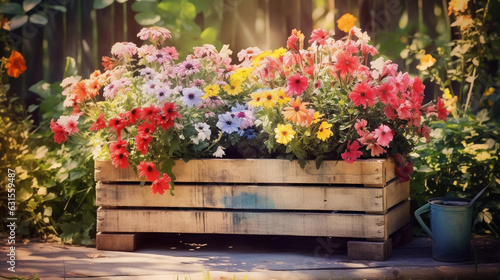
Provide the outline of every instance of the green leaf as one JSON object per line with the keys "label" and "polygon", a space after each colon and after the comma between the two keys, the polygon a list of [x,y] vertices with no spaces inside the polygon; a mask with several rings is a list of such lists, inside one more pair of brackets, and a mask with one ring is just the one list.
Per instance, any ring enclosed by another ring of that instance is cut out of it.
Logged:
{"label": "green leaf", "polygon": [[11,30],[15,30],[15,29],[19,28],[24,25],[28,22],[28,16],[26,15],[15,15],[11,20],[10,26]]}
{"label": "green leaf", "polygon": [[48,148],[46,146],[42,146],[38,148],[34,151],[35,155],[35,159],[40,159],[45,157],[48,151]]}
{"label": "green leaf", "polygon": [[181,14],[181,10],[182,8],[181,3],[180,3],[177,1],[163,1],[157,5],[158,8],[168,13],[173,15],[177,15],[177,16]]}
{"label": "green leaf", "polygon": [[196,8],[196,11],[197,13],[209,10],[210,8],[210,1],[202,0],[191,0],[191,1]]}
{"label": "green leaf", "polygon": [[151,12],[141,12],[135,15],[135,20],[141,25],[146,26],[153,25],[162,19],[161,18],[159,15]]}
{"label": "green leaf", "polygon": [[180,17],[181,15],[181,18],[189,19],[193,20],[196,16],[196,7],[191,3],[187,1],[183,1],[181,4],[181,7],[182,11]]}
{"label": "green leaf", "polygon": [[39,12],[34,14],[33,14],[29,17],[29,21],[35,24],[44,25],[46,25],[48,22],[48,20],[46,16],[43,12]]}
{"label": "green leaf", "polygon": [[23,9],[26,13],[27,12],[31,10],[42,1],[40,0],[24,0],[23,3]]}
{"label": "green leaf", "polygon": [[33,104],[29,106],[27,110],[29,113],[33,113],[38,107],[39,109],[39,105],[37,105]]}
{"label": "green leaf", "polygon": [[67,60],[64,73],[64,78],[77,75],[78,71],[77,65],[75,59],[71,57],[67,57]]}
{"label": "green leaf", "polygon": [[137,1],[133,3],[131,7],[133,11],[140,13],[141,12],[153,12],[155,8],[156,4],[155,6],[154,0],[153,2],[149,1]]}
{"label": "green leaf", "polygon": [[209,27],[204,30],[203,31],[200,36],[206,43],[213,43],[217,40],[218,30],[213,27]]}
{"label": "green leaf", "polygon": [[18,15],[23,13],[23,9],[20,3],[6,3],[1,5],[0,6],[0,13],[3,14],[13,14]]}
{"label": "green leaf", "polygon": [[65,6],[59,5],[52,5],[54,6],[50,6],[48,7],[54,10],[60,11],[64,13],[68,11],[67,10]]}
{"label": "green leaf", "polygon": [[94,9],[102,9],[107,7],[113,4],[114,0],[94,0],[94,1],[93,5]]}
{"label": "green leaf", "polygon": [[47,98],[52,95],[51,94],[50,84],[42,80],[37,83],[33,85],[29,88],[29,91],[33,92],[44,98]]}

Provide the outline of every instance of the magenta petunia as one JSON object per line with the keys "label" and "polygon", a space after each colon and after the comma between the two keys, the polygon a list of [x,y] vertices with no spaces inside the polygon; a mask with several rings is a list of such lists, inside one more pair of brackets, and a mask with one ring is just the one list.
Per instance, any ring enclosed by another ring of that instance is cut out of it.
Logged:
{"label": "magenta petunia", "polygon": [[308,79],[306,76],[302,76],[299,72],[288,78],[287,87],[287,95],[289,96],[296,95],[300,95],[307,89],[308,85]]}
{"label": "magenta petunia", "polygon": [[362,156],[362,152],[360,151],[358,151],[360,146],[358,141],[352,141],[352,143],[350,144],[348,144],[346,152],[342,153],[341,155],[342,159],[346,161],[348,163],[352,163],[356,161],[356,159]]}

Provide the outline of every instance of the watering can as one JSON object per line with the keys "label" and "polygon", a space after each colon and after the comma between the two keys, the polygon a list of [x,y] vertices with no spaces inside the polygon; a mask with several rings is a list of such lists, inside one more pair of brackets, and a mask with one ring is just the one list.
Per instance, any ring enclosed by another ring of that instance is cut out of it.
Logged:
{"label": "watering can", "polygon": [[[445,197],[432,198],[428,200],[428,203],[416,210],[414,214],[417,220],[424,230],[428,233],[432,240],[432,250],[433,258],[440,261],[451,262],[469,261],[471,255],[470,244],[472,224],[472,206],[475,201],[484,191],[488,186],[487,186],[472,199]],[[430,223],[431,229],[422,221],[421,214],[430,211]]]}

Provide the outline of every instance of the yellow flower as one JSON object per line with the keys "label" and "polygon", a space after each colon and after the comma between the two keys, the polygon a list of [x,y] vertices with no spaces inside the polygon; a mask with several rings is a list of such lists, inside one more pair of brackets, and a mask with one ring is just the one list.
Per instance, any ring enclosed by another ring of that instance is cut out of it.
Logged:
{"label": "yellow flower", "polygon": [[256,92],[255,92],[250,95],[252,99],[248,104],[250,106],[255,108],[256,107],[262,106],[263,101],[262,98],[262,92],[260,91]]}
{"label": "yellow flower", "polygon": [[286,145],[293,139],[296,132],[293,129],[291,124],[281,125],[283,124],[278,124],[274,131],[276,140],[278,143]]}
{"label": "yellow flower", "polygon": [[493,87],[488,87],[490,88],[486,89],[483,95],[484,96],[488,96],[492,95],[494,91],[495,91]]}
{"label": "yellow flower", "polygon": [[347,13],[340,18],[336,21],[340,30],[345,32],[347,33],[353,26],[354,28],[354,24],[357,20],[357,18],[352,15],[353,14]]}
{"label": "yellow flower", "polygon": [[279,88],[277,94],[278,99],[277,101],[280,106],[286,104],[290,101],[290,99],[285,93],[283,88]]}
{"label": "yellow flower", "polygon": [[261,94],[262,106],[268,108],[274,107],[278,101],[278,97],[277,90],[267,90],[269,91],[265,91],[261,92]]}
{"label": "yellow flower", "polygon": [[324,141],[333,135],[333,133],[330,129],[332,126],[333,125],[326,122],[322,122],[320,126],[316,135],[317,135],[318,139]]}
{"label": "yellow flower", "polygon": [[417,70],[418,69],[422,71],[426,70],[430,67],[434,65],[436,61],[436,59],[431,56],[433,55],[427,54],[420,59],[420,65],[417,66]]}
{"label": "yellow flower", "polygon": [[252,60],[253,62],[253,66],[257,66],[261,64],[259,63],[265,59],[265,58],[271,54],[272,53],[268,50],[267,50],[258,55],[253,57]]}
{"label": "yellow flower", "polygon": [[253,72],[254,68],[252,67],[248,67],[246,68],[239,68],[231,75],[230,79],[231,83],[237,82],[238,81],[242,82],[246,80],[249,75]]}
{"label": "yellow flower", "polygon": [[457,12],[455,13],[461,12],[463,13],[467,9],[469,0],[451,0],[448,5],[448,10],[449,14],[447,15],[451,15],[452,13],[453,12]]}
{"label": "yellow flower", "polygon": [[272,57],[276,59],[277,59],[281,56],[285,56],[283,55],[285,54],[287,50],[285,48],[281,47],[280,48],[273,51],[270,55]]}
{"label": "yellow flower", "polygon": [[449,89],[447,87],[443,93],[442,100],[447,111],[451,112],[455,119],[457,117],[456,112],[456,110],[458,98],[457,96],[452,96]]}
{"label": "yellow flower", "polygon": [[209,97],[216,96],[217,96],[220,90],[220,86],[217,84],[211,84],[213,85],[209,85],[204,88],[205,95],[201,97],[203,98],[201,99],[205,99]]}
{"label": "yellow flower", "polygon": [[313,119],[312,123],[316,123],[319,122],[324,115],[325,114],[320,114],[320,113],[316,111],[315,113],[314,111]]}
{"label": "yellow flower", "polygon": [[242,82],[241,80],[237,80],[233,81],[231,79],[231,83],[224,86],[223,89],[228,95],[235,96],[242,92],[242,90],[241,86]]}

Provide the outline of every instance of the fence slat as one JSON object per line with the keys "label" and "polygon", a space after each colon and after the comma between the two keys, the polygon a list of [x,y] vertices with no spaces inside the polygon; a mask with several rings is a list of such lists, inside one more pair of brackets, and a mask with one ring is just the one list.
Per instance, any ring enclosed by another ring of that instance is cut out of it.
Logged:
{"label": "fence slat", "polygon": [[93,24],[91,16],[92,6],[92,1],[82,1],[81,4],[81,50],[82,60],[81,58],[82,69],[81,73],[83,78],[88,78],[91,73],[96,69],[96,62],[94,58],[93,51],[94,53],[93,46],[94,42],[93,33]]}
{"label": "fence slat", "polygon": [[97,31],[98,51],[97,49],[98,55],[99,62],[103,56],[110,56],[111,47],[114,41],[114,21],[112,17],[112,6],[109,6],[103,9],[96,10]]}

